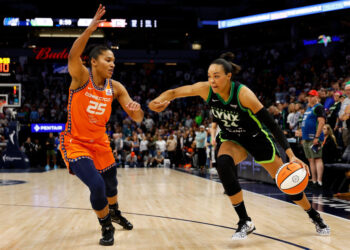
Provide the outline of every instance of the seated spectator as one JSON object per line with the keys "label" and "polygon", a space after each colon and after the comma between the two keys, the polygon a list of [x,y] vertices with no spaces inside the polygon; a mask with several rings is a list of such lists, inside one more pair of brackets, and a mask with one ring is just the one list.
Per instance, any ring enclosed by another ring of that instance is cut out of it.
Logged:
{"label": "seated spectator", "polygon": [[152,160],[152,167],[163,167],[164,162],[164,158],[161,152],[161,151],[158,150],[156,155]]}
{"label": "seated spectator", "polygon": [[192,147],[184,147],[184,153],[185,151],[184,156],[185,156],[184,159],[184,164],[185,166],[187,165],[191,165],[189,166],[193,167],[193,163],[194,151]]}
{"label": "seated spectator", "polygon": [[333,103],[329,108],[327,111],[327,120],[332,129],[336,129],[336,127],[338,119],[338,115],[340,110],[341,104],[340,97],[342,96],[342,92],[338,91],[336,91],[333,95],[334,102]]}
{"label": "seated spectator", "polygon": [[140,157],[141,161],[144,162],[144,167],[148,166],[147,165],[147,163],[146,163],[148,158],[149,152],[148,148],[149,142],[147,139],[146,135],[143,134],[142,136],[142,140],[140,142],[140,154],[141,152]]}
{"label": "seated spectator", "polygon": [[187,127],[191,127],[193,123],[193,120],[192,120],[190,115],[187,115],[187,117],[185,121],[185,126]]}
{"label": "seated spectator", "polygon": [[136,152],[132,152],[126,156],[126,165],[128,165],[130,167],[137,167],[138,165],[137,161],[137,157],[135,153]]}
{"label": "seated spectator", "polygon": [[175,155],[177,143],[177,141],[174,137],[173,135],[170,135],[167,140],[166,145],[167,152],[168,154],[168,158],[170,159],[171,165],[174,165],[175,167]]}
{"label": "seated spectator", "polygon": [[113,134],[114,148],[113,153],[116,160],[118,167],[121,164],[123,164],[124,155],[124,151],[123,150],[124,144],[123,140],[122,135],[121,133],[115,133]]}
{"label": "seated spectator", "polygon": [[288,127],[286,128],[288,132],[289,132],[287,136],[290,137],[292,136],[291,132],[295,132],[297,125],[297,119],[295,119],[296,113],[295,105],[294,103],[290,103],[288,107],[287,125]]}
{"label": "seated spectator", "polygon": [[141,160],[143,163],[143,167],[148,167],[152,166],[153,158],[151,154],[149,153],[150,154],[145,154],[141,159]]}
{"label": "seated spectator", "polygon": [[46,147],[47,163],[45,167],[46,170],[49,170],[50,168],[50,162],[51,156],[54,165],[54,169],[58,168],[57,167],[56,162],[56,155],[55,148],[58,146],[55,143],[55,139],[53,135],[53,133],[49,133],[49,138],[47,138],[46,143]]}
{"label": "seated spectator", "polygon": [[166,140],[165,142],[164,138],[165,137],[159,136],[157,141],[156,142],[156,149],[161,152],[162,155],[165,156],[166,146]]}
{"label": "seated spectator", "polygon": [[126,155],[130,153],[132,151],[133,147],[133,143],[131,137],[132,136],[128,136],[128,138],[127,136],[123,142],[123,149]]}
{"label": "seated spectator", "polygon": [[149,114],[147,114],[147,118],[143,121],[145,122],[143,122],[148,132],[152,131],[154,124],[155,124],[154,121]]}
{"label": "seated spectator", "polygon": [[324,136],[324,140],[322,144],[323,150],[322,158],[324,163],[334,163],[338,161],[339,155],[339,151],[337,147],[336,139],[333,133],[333,131],[330,125],[329,124],[325,124],[325,125],[323,128]]}

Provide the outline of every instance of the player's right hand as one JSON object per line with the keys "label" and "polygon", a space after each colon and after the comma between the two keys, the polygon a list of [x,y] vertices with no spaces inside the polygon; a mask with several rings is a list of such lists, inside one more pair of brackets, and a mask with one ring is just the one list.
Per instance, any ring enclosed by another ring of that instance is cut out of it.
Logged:
{"label": "player's right hand", "polygon": [[126,106],[126,108],[127,108],[131,111],[139,111],[141,109],[141,105],[138,103],[134,101],[129,102]]}
{"label": "player's right hand", "polygon": [[150,102],[148,106],[152,111],[158,112],[162,112],[170,103],[170,101],[158,101],[154,100]]}
{"label": "player's right hand", "polygon": [[291,159],[290,157],[290,162],[295,162],[300,164],[306,171],[309,177],[310,175],[310,173],[309,166],[306,164],[301,160],[295,156],[294,155]]}
{"label": "player's right hand", "polygon": [[100,23],[104,22],[107,20],[105,19],[101,20],[101,17],[106,13],[105,6],[102,6],[102,4],[100,4],[98,10],[97,10],[95,15],[87,29],[90,29],[92,32],[96,30]]}

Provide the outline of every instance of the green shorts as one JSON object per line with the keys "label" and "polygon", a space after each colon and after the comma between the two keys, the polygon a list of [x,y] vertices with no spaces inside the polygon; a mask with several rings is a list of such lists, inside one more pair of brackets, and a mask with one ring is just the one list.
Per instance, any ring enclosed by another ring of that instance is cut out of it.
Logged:
{"label": "green shorts", "polygon": [[221,131],[218,135],[218,137],[221,143],[225,141],[231,141],[243,147],[249,154],[253,156],[255,161],[260,164],[265,163],[271,163],[275,161],[275,155],[280,156],[274,141],[272,137],[266,132],[260,131],[252,136],[250,135],[245,136],[238,138],[235,134],[231,133],[226,134]]}
{"label": "green shorts", "polygon": [[46,151],[48,156],[52,156],[56,155],[55,151],[53,150],[48,150]]}
{"label": "green shorts", "polygon": [[307,159],[313,159],[322,158],[322,146],[321,148],[316,154],[311,148],[313,145],[313,141],[311,140],[305,140],[303,143],[303,147],[305,155]]}

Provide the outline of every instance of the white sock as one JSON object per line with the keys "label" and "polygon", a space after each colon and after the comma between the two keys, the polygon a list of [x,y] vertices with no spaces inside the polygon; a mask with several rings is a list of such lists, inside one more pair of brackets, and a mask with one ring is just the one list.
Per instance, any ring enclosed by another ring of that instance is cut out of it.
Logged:
{"label": "white sock", "polygon": [[319,180],[318,183],[321,187],[322,185],[322,181],[320,182]]}

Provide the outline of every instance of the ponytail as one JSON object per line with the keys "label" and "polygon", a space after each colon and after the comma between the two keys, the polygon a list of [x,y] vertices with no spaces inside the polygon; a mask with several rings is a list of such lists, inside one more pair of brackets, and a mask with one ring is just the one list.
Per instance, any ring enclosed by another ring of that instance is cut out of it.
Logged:
{"label": "ponytail", "polygon": [[217,64],[222,66],[226,74],[231,73],[232,73],[232,77],[239,73],[241,69],[241,67],[233,62],[235,55],[231,52],[226,52],[222,54],[221,53],[220,58],[219,58],[213,61],[211,64]]}
{"label": "ponytail", "polygon": [[234,63],[233,62],[234,58],[235,60],[235,54],[231,52],[226,52],[222,54],[221,53],[220,58],[224,59],[230,63],[231,63],[232,67],[232,73],[236,75],[237,74],[241,71],[241,67],[238,65]]}

